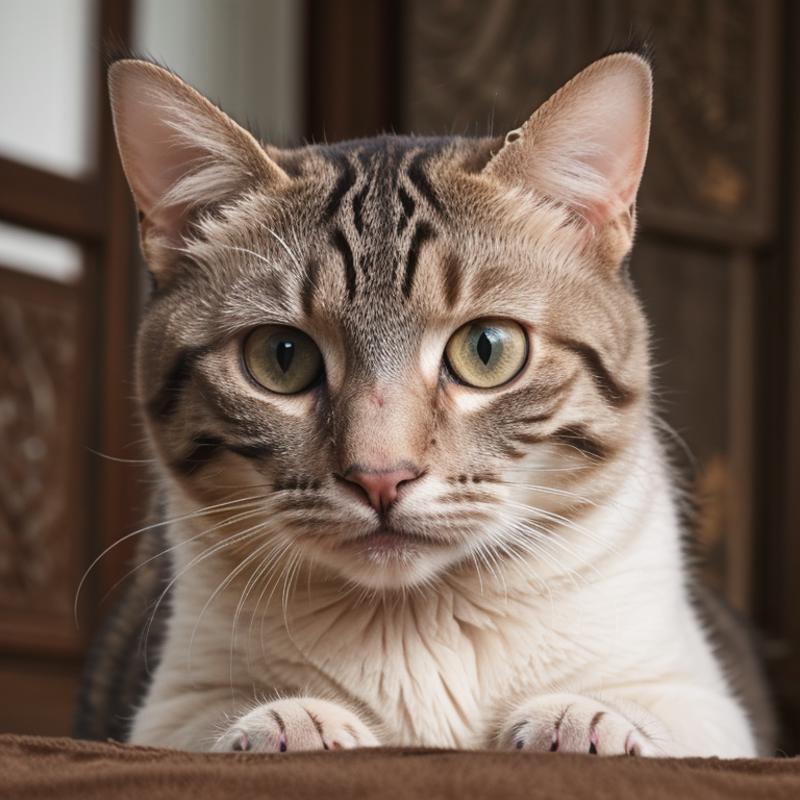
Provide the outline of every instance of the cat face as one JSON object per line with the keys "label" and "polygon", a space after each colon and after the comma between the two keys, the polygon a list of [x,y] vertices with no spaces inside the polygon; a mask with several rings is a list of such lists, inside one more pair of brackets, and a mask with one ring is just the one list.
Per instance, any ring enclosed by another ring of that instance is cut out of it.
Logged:
{"label": "cat face", "polygon": [[175,77],[145,62],[121,62],[112,68],[111,83],[121,155],[141,213],[142,244],[157,286],[141,327],[138,352],[138,384],[150,436],[173,489],[199,508],[246,498],[252,513],[216,535],[241,535],[247,553],[285,553],[375,590],[425,584],[441,574],[538,553],[547,564],[547,543],[612,485],[645,413],[648,379],[645,324],[619,265],[631,246],[631,208],[643,165],[649,116],[649,68],[636,56],[625,54],[604,59],[580,75],[506,140],[388,137],[285,151],[265,148]]}

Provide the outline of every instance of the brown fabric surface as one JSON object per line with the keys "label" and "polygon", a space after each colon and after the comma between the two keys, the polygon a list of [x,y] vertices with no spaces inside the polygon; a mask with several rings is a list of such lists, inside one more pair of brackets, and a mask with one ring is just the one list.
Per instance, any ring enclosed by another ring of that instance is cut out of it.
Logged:
{"label": "brown fabric surface", "polygon": [[660,760],[565,755],[418,750],[372,750],[264,755],[256,754],[193,754],[107,743],[0,735],[0,799],[54,798],[88,800],[114,798],[149,800],[191,798],[198,800],[269,798],[288,800],[332,797],[430,800],[434,798],[574,798],[652,799],[777,798],[800,798],[800,759],[722,760]]}

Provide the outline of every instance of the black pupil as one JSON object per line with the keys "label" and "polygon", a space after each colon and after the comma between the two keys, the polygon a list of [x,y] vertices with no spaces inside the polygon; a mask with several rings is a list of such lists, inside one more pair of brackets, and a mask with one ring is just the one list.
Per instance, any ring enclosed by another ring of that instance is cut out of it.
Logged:
{"label": "black pupil", "polygon": [[484,365],[488,365],[492,352],[492,343],[486,332],[483,332],[478,339],[476,347],[477,353]]}
{"label": "black pupil", "polygon": [[295,352],[295,346],[294,342],[288,341],[282,341],[277,344],[276,353],[276,359],[283,373],[287,373],[292,363]]}

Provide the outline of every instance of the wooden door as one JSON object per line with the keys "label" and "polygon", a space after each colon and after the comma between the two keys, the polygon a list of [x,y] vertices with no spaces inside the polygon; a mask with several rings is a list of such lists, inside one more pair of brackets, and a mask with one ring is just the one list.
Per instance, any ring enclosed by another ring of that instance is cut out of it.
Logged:
{"label": "wooden door", "polygon": [[[39,153],[23,140],[0,144],[0,535],[0,731],[66,734],[71,731],[75,697],[86,643],[98,620],[99,599],[119,574],[122,562],[111,557],[89,581],[79,610],[81,628],[72,619],[77,583],[93,556],[135,523],[138,514],[137,489],[115,465],[98,453],[134,453],[125,447],[136,438],[131,404],[130,359],[137,290],[132,267],[132,228],[126,188],[115,153],[105,87],[106,43],[123,46],[128,38],[128,2],[73,0],[43,16],[39,4],[16,3],[3,8],[5,33],[23,43],[23,58],[37,59],[36,81],[26,60],[2,75],[4,96],[11,93],[19,104],[10,106],[14,113],[45,114],[47,101],[57,102],[64,60],[80,66],[82,120],[77,120],[76,148],[93,143],[78,159],[48,158],[47,140]],[[54,135],[65,138],[71,133],[65,119],[58,118]],[[52,51],[31,51],[46,42],[54,43]],[[38,106],[25,106],[25,95],[31,95]],[[65,28],[54,29],[63,11]],[[76,14],[82,27],[73,28]]]}

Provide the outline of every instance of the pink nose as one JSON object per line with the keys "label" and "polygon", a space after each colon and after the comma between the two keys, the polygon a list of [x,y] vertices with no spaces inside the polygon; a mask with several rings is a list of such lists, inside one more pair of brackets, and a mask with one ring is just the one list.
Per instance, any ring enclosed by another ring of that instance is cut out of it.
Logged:
{"label": "pink nose", "polygon": [[346,480],[360,487],[369,503],[376,511],[381,512],[387,510],[397,499],[399,486],[403,483],[412,481],[419,477],[419,471],[414,469],[371,470],[366,469],[350,469],[344,474]]}

